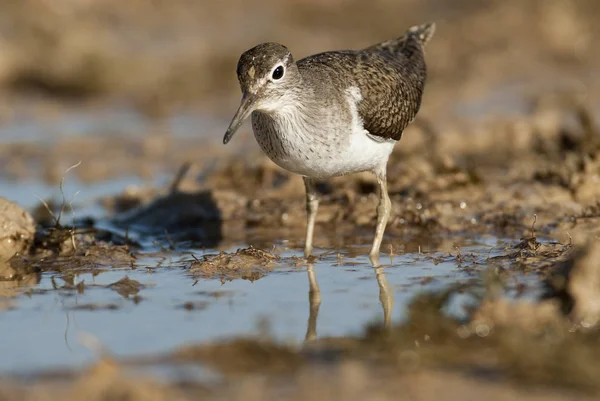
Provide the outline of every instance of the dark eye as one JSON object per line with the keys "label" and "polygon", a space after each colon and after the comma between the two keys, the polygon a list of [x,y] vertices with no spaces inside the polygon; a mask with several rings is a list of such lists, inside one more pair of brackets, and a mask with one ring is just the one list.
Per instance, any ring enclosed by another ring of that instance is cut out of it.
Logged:
{"label": "dark eye", "polygon": [[273,72],[272,77],[274,80],[278,80],[281,79],[284,73],[284,67],[282,66],[278,66]]}

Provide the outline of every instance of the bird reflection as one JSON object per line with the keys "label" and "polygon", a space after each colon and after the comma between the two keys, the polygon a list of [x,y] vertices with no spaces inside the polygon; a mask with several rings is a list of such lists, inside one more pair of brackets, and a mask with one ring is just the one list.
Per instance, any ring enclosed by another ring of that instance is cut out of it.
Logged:
{"label": "bird reflection", "polygon": [[[305,338],[305,342],[310,342],[316,340],[317,336],[317,323],[318,315],[321,303],[321,294],[313,264],[308,264],[307,271],[309,283],[309,316],[307,324],[307,330]],[[384,319],[384,328],[389,329],[391,325],[391,318],[394,302],[393,293],[385,275],[384,267],[380,266],[375,266],[374,270],[379,288],[379,299],[383,309]]]}
{"label": "bird reflection", "polygon": [[309,264],[307,270],[309,282],[309,317],[307,326],[307,330],[305,338],[306,342],[312,341],[316,339],[316,333],[317,319],[321,302],[321,295],[319,286],[316,277],[313,264]]}
{"label": "bird reflection", "polygon": [[390,287],[384,272],[384,267],[380,266],[374,268],[376,277],[380,291],[379,299],[383,309],[384,315],[384,328],[389,329],[391,325],[391,316],[393,308],[394,302],[393,292]]}

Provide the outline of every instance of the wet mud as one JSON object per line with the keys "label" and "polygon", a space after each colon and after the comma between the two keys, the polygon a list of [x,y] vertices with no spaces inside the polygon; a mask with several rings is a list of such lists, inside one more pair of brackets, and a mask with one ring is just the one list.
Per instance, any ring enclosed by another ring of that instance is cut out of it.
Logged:
{"label": "wet mud", "polygon": [[[5,55],[0,64],[0,129],[17,139],[24,120],[36,121],[32,140],[2,140],[0,154],[0,320],[6,319],[0,389],[0,400],[109,400],[266,399],[384,399],[461,400],[468,398],[543,400],[594,399],[600,393],[598,331],[600,316],[600,94],[598,31],[599,6],[593,1],[379,2],[299,1],[253,5],[238,1],[225,8],[213,2],[130,2],[116,8],[111,2],[83,1],[52,3],[34,0],[1,6],[15,24],[0,21],[0,43]],[[434,19],[439,29],[427,52],[430,76],[422,110],[394,150],[387,168],[392,214],[382,245],[382,266],[374,269],[366,260],[376,221],[376,180],[367,172],[317,183],[320,200],[313,257],[302,257],[305,222],[304,187],[301,178],[276,167],[260,152],[247,127],[228,148],[220,144],[229,116],[239,101],[234,72],[237,56],[258,41],[279,38],[299,56],[333,48],[361,47],[397,34],[403,26]],[[124,107],[136,124],[88,127],[89,133],[73,135],[47,129],[64,115],[99,114]],[[37,317],[56,310],[66,315],[64,341],[69,354],[49,354],[47,365],[41,356],[9,353],[32,339],[54,341],[34,350],[53,348],[63,333],[54,322],[36,327]],[[78,338],[91,357],[74,363],[53,363],[81,351],[71,349],[71,327],[90,332]],[[80,201],[77,193],[128,177],[142,180]],[[56,188],[53,196],[42,196],[31,209],[22,207],[24,188],[29,199],[37,194],[31,182]],[[212,118],[204,125],[182,119],[189,111]],[[309,280],[298,305],[293,282]],[[94,335],[101,337],[123,346],[113,350]],[[371,282],[377,299],[362,297]],[[250,23],[246,30],[233,29],[243,21]],[[24,333],[10,334],[11,324]],[[261,303],[258,313],[247,306]]]}

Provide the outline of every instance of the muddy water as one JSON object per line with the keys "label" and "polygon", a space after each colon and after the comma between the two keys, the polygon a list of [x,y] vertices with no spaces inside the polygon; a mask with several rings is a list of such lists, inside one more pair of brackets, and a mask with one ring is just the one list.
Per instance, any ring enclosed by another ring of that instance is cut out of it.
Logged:
{"label": "muddy water", "polygon": [[[339,257],[334,253],[309,266],[282,266],[254,282],[246,280],[221,281],[216,279],[198,279],[187,270],[192,259],[187,251],[157,256],[139,254],[134,266],[126,269],[99,269],[93,273],[70,272],[66,277],[59,274],[45,273],[19,290],[19,295],[10,302],[9,310],[0,313],[2,326],[10,328],[2,334],[0,369],[6,372],[23,372],[60,366],[78,366],[95,359],[94,348],[100,345],[110,352],[120,356],[149,354],[164,351],[189,343],[258,334],[266,328],[275,339],[298,344],[305,339],[359,334],[366,323],[388,319],[400,323],[407,304],[418,292],[440,288],[474,277],[459,266],[454,258],[434,264],[430,256],[447,256],[449,252],[438,252],[434,249],[422,249],[429,255],[407,254],[391,257],[382,269],[373,269],[366,257],[351,258],[342,250]],[[500,251],[498,240],[491,238],[476,242],[457,239],[461,251],[481,260]],[[111,285],[126,277],[140,283],[139,291],[120,291]],[[277,246],[276,253],[282,256],[301,255],[296,251]],[[311,295],[311,291],[320,290],[321,305]],[[196,256],[212,252],[190,249]],[[84,290],[78,290],[78,283],[84,283]]]}
{"label": "muddy water", "polygon": [[[155,129],[156,121],[129,107],[107,106],[100,107],[71,105],[67,106],[46,106],[41,112],[26,102],[11,105],[9,118],[0,125],[0,143],[31,142],[45,143],[49,144],[57,140],[68,138],[84,136],[125,135],[129,137],[142,136],[151,130]],[[206,139],[207,133],[212,132],[226,124],[226,119],[191,111],[177,113],[160,119],[160,128],[176,138],[184,138],[192,135],[197,139]]]}

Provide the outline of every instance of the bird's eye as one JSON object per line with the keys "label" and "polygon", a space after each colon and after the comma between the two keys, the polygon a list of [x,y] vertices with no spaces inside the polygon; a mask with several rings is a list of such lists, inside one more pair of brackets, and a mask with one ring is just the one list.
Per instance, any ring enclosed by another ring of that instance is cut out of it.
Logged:
{"label": "bird's eye", "polygon": [[282,78],[284,73],[284,67],[282,66],[278,66],[273,72],[272,77],[274,80],[278,80]]}

